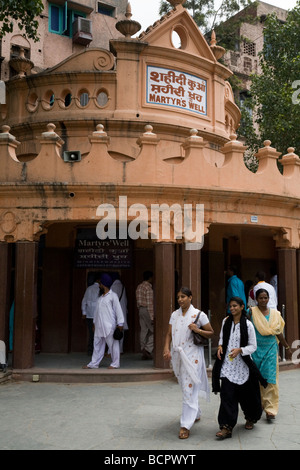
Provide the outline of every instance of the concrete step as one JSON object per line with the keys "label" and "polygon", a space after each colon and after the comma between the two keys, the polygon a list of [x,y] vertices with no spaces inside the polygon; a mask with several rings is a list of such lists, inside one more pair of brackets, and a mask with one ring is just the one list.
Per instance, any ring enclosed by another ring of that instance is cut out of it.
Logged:
{"label": "concrete step", "polygon": [[68,383],[112,383],[168,380],[173,379],[174,375],[172,369],[157,369],[153,368],[145,369],[117,369],[113,370],[100,368],[101,369],[89,369],[85,370],[81,369],[76,370],[72,369],[55,369],[34,368],[30,369],[13,369],[11,373],[13,381],[18,381]]}
{"label": "concrete step", "polygon": [[[159,369],[149,365],[141,367],[122,367],[119,369],[112,370],[105,367],[101,367],[97,369],[82,369],[80,366],[75,368],[74,366],[56,367],[54,362],[51,366],[35,367],[28,369],[17,369],[9,368],[5,374],[0,373],[0,384],[5,383],[10,380],[17,381],[59,383],[111,383],[134,382],[150,381],[171,380],[176,380],[173,373],[172,369]],[[291,361],[281,361],[279,364],[280,371],[291,370],[291,369],[300,368],[300,364],[296,364]],[[211,377],[212,368],[207,368],[208,377]]]}

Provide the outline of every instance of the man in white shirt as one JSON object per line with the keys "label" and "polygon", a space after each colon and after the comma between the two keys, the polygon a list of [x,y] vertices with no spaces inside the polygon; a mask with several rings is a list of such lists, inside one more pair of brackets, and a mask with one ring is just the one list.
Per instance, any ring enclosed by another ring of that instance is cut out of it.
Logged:
{"label": "man in white shirt", "polygon": [[99,282],[100,284],[100,274],[96,273],[95,278],[95,282],[86,289],[81,305],[82,313],[82,318],[86,320],[87,327],[88,331],[88,355],[92,355],[93,351],[94,331],[93,327],[94,319],[94,313],[97,303],[99,297],[100,289]]}
{"label": "man in white shirt", "polygon": [[[124,318],[123,332],[124,334],[124,330],[128,330],[127,313],[128,313],[127,306],[127,299],[126,290],[124,284],[121,282],[119,273],[118,272],[114,272],[110,274],[114,282],[113,283],[110,289],[118,295],[119,301],[123,312]],[[123,337],[120,341],[120,353],[123,353],[123,349],[124,335]]]}
{"label": "man in white shirt", "polygon": [[[256,275],[257,281],[258,281],[256,285],[255,285],[253,289],[255,301],[256,301],[256,292],[260,289],[266,289],[269,294],[269,297],[268,308],[272,308],[277,310],[277,297],[276,292],[273,286],[265,281],[266,276],[265,272],[261,271],[258,271]],[[256,304],[257,306],[257,301]]]}
{"label": "man in white shirt", "polygon": [[98,367],[104,356],[106,343],[108,347],[111,355],[111,363],[108,369],[115,369],[120,367],[120,347],[119,340],[115,340],[113,336],[116,327],[123,331],[124,318],[121,306],[117,294],[110,289],[112,284],[112,278],[107,274],[105,273],[101,275],[100,282],[100,287],[103,291],[103,293],[98,299],[94,315],[94,346],[92,358],[89,364],[82,368],[89,369],[99,368]]}
{"label": "man in white shirt", "polygon": [[137,306],[139,310],[139,318],[141,330],[140,333],[140,342],[142,355],[142,359],[152,359],[152,355],[154,347],[154,317],[153,294],[153,290],[152,286],[153,280],[153,275],[152,271],[145,271],[143,274],[143,282],[138,285],[136,291],[136,296]]}
{"label": "man in white shirt", "polygon": [[276,268],[272,267],[270,270],[271,277],[270,279],[270,283],[274,288],[277,296],[278,298],[278,278],[276,270]]}

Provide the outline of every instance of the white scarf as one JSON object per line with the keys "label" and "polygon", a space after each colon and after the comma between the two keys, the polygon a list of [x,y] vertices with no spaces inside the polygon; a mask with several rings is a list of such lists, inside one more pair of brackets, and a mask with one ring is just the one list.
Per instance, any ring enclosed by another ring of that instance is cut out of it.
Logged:
{"label": "white scarf", "polygon": [[[190,361],[185,352],[184,348],[189,347],[190,349],[191,343],[195,348],[199,348],[199,346],[194,345],[191,331],[188,327],[188,325],[194,322],[199,311],[191,305],[190,307],[184,316],[182,314],[182,310],[181,308],[176,311],[176,315],[174,323],[172,329],[172,363],[174,372],[177,378],[179,377],[180,369],[180,364],[181,362],[194,383],[200,383],[200,378],[197,373],[197,370],[194,364]],[[183,325],[182,323],[183,318]]]}

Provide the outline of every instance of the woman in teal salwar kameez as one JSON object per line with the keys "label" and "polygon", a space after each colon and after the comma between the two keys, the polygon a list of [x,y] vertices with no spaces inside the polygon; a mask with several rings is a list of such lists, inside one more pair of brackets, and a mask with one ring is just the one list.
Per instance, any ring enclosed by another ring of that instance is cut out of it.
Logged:
{"label": "woman in teal salwar kameez", "polygon": [[290,349],[283,335],[283,331],[285,323],[279,311],[267,307],[269,296],[268,292],[264,289],[259,289],[256,294],[257,306],[250,309],[251,320],[255,328],[257,343],[257,350],[252,354],[252,358],[256,365],[259,369],[262,376],[267,380],[268,384],[266,388],[261,388],[261,397],[263,410],[266,412],[267,419],[274,419],[278,411],[279,396],[278,377],[279,368],[278,357],[278,343],[281,342],[287,351]]}

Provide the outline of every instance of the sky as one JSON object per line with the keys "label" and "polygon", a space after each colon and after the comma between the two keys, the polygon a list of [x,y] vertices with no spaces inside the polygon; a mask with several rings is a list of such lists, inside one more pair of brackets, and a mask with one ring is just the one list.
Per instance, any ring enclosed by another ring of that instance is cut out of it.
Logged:
{"label": "sky", "polygon": [[[130,19],[137,21],[141,24],[142,28],[137,34],[138,35],[148,27],[160,18],[159,13],[160,0],[129,0],[132,10],[132,18]],[[296,6],[297,0],[262,0],[266,3],[282,8],[287,9],[291,9]]]}

